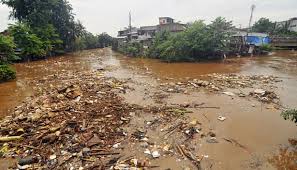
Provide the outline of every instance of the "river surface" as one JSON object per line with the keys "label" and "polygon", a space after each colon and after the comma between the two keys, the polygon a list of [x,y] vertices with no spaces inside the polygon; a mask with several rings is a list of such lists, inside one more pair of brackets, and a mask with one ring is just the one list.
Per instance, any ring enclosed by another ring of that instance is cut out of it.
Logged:
{"label": "river surface", "polygon": [[[234,73],[252,75],[272,75],[277,76],[283,81],[277,84],[277,93],[280,97],[283,105],[289,108],[297,108],[297,52],[289,51],[276,52],[269,56],[228,59],[224,61],[203,63],[164,63],[157,60],[137,58],[129,58],[113,52],[109,49],[100,49],[81,52],[34,62],[15,64],[14,66],[17,72],[17,79],[13,81],[2,83],[0,85],[0,118],[9,115],[14,109],[19,104],[33,93],[33,88],[27,84],[28,80],[37,79],[35,80],[43,79],[45,76],[54,74],[58,75],[63,72],[74,72],[78,71],[99,69],[105,67],[118,68],[106,74],[118,78],[133,78],[138,79],[147,73],[148,77],[153,77],[161,81],[165,81],[169,80],[178,81],[184,80],[188,78],[198,78],[202,75],[213,73]],[[262,169],[274,169],[269,165],[263,165],[262,160],[264,154],[269,154],[277,149],[279,145],[287,145],[288,138],[297,138],[297,129],[294,124],[281,118],[278,110],[263,110],[262,107],[250,107],[253,104],[260,106],[258,102],[239,100],[231,100],[227,97],[222,95],[217,96],[203,93],[187,95],[180,94],[174,95],[168,100],[173,103],[178,103],[189,102],[199,100],[209,104],[223,106],[219,113],[213,110],[204,110],[208,117],[212,121],[206,122],[208,128],[215,129],[218,136],[234,138],[242,142],[249,147],[251,153],[247,153],[231,145],[224,143],[220,143],[217,145],[210,145],[205,143],[201,150],[201,154],[209,155],[211,159],[221,163],[214,165],[213,169],[237,169],[242,166],[242,161],[247,159],[247,165],[251,160],[257,169],[257,163],[261,164]],[[129,101],[137,103],[142,100],[137,97],[141,93],[136,91],[130,95],[126,96]],[[217,114],[222,114],[232,119],[221,124],[216,121]],[[192,118],[203,119],[195,114],[188,115]],[[156,81],[149,79],[143,79],[143,81]],[[99,60],[99,58],[104,58],[104,60]],[[152,85],[157,82],[151,82]]]}

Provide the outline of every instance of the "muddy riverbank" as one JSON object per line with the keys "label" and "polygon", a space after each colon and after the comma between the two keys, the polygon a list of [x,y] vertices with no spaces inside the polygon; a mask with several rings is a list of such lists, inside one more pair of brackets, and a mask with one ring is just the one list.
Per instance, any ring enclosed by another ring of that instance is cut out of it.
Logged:
{"label": "muddy riverbank", "polygon": [[[272,163],[268,160],[278,153],[279,146],[289,146],[288,139],[297,137],[297,129],[293,123],[283,120],[280,116],[280,109],[288,107],[296,107],[297,81],[297,55],[293,52],[278,53],[271,56],[256,58],[231,59],[224,62],[212,63],[176,63],[172,64],[162,63],[156,60],[144,59],[133,59],[121,56],[107,49],[85,51],[77,54],[24,64],[15,65],[18,72],[18,77],[17,81],[0,84],[0,93],[1,113],[2,117],[15,112],[14,106],[19,105],[27,96],[35,95],[39,86],[50,87],[56,83],[54,77],[63,76],[64,81],[71,80],[71,75],[86,77],[85,72],[98,72],[108,79],[103,82],[115,79],[123,82],[111,88],[116,89],[114,93],[122,97],[124,102],[131,106],[136,105],[143,109],[126,112],[123,116],[122,121],[128,121],[122,128],[128,135],[120,140],[113,140],[108,144],[103,146],[111,149],[130,161],[136,159],[146,165],[160,169],[181,169],[186,168],[195,169],[198,161],[203,169],[274,169],[282,167],[293,168],[297,166],[294,162]],[[273,91],[276,95],[277,102],[265,102],[249,95],[256,90]],[[213,73],[230,77],[230,84],[222,89],[222,84],[210,81],[219,79],[212,77],[205,78],[205,75],[213,75]],[[47,155],[42,155],[42,162],[47,161],[47,156],[56,155],[59,159],[60,155],[54,152]],[[121,157],[116,165],[127,164]],[[163,108],[158,111],[151,111],[151,107]],[[92,80],[87,80],[86,83],[97,82],[93,76]],[[252,75],[261,75],[265,78],[253,78]],[[79,125],[83,124],[83,120],[76,119]],[[255,86],[249,84],[250,80],[255,81]],[[97,149],[84,146],[80,149],[88,148],[92,150]],[[296,159],[296,155],[288,155],[292,159]],[[74,166],[85,166],[85,162]],[[246,75],[233,78],[232,75]],[[105,160],[109,160],[113,157],[106,156]],[[26,144],[32,144],[29,140],[25,140]],[[31,105],[31,101],[27,98],[26,102]],[[166,114],[174,112],[173,117]],[[236,83],[241,86],[229,86]],[[22,147],[21,151],[26,151],[26,147]],[[61,130],[62,136],[67,132]],[[87,97],[94,96],[87,93]],[[191,140],[186,138],[190,134]],[[74,82],[80,82],[79,78]],[[198,81],[209,81],[205,83]],[[80,88],[84,88],[83,83]],[[79,160],[79,156],[74,158]]]}

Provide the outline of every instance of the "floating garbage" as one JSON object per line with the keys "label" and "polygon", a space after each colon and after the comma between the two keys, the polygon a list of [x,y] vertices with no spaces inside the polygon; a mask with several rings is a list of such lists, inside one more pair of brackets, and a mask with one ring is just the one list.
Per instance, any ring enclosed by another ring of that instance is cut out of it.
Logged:
{"label": "floating garbage", "polygon": [[218,119],[218,120],[223,121],[227,120],[225,119],[227,118],[223,116],[219,116]]}

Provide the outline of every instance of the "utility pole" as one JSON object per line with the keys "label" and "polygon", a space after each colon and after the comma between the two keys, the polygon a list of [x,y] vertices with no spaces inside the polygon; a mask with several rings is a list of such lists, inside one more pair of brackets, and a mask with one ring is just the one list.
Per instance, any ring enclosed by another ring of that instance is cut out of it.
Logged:
{"label": "utility pole", "polygon": [[131,10],[129,13],[129,29],[128,38],[130,42],[132,38],[132,21]]}
{"label": "utility pole", "polygon": [[[249,24],[247,31],[246,43],[245,41],[246,45],[247,43],[249,32],[250,30],[251,32],[251,27],[253,16],[254,11],[256,7],[257,6],[253,4],[251,7],[251,13],[250,17]],[[248,53],[251,54],[251,58],[253,56],[254,48],[254,46],[253,45],[249,45],[249,48]]]}
{"label": "utility pole", "polygon": [[249,25],[247,33],[247,35],[250,30],[251,32],[251,27],[253,16],[254,11],[256,7],[257,6],[253,4],[251,7],[251,14],[249,22]]}

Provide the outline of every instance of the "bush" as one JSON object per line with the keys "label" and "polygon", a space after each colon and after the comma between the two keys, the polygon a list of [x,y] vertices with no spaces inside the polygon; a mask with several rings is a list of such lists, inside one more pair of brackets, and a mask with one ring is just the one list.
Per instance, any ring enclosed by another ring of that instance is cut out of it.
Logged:
{"label": "bush", "polygon": [[6,81],[11,79],[15,79],[16,75],[15,69],[14,71],[10,66],[3,64],[5,65],[0,65],[0,82]]}
{"label": "bush", "polygon": [[283,111],[281,114],[285,120],[290,120],[297,124],[297,110],[295,109],[288,109],[290,110]]}
{"label": "bush", "polygon": [[202,22],[204,21],[197,21],[190,25],[185,31],[178,33],[174,34],[170,34],[166,32],[162,32],[156,35],[155,39],[153,40],[153,44],[149,50],[148,57],[161,59],[169,62],[184,61],[197,61],[207,59],[210,57],[221,58],[225,52],[229,51],[228,43],[229,43],[231,38],[232,22],[226,21],[224,18],[218,17],[211,24],[207,25]]}
{"label": "bush", "polygon": [[14,41],[19,49],[21,50],[21,58],[29,58],[34,59],[38,58],[45,57],[47,50],[45,46],[45,44],[37,35],[33,33],[33,31],[27,24],[23,23],[19,23],[15,25],[11,25],[9,28],[9,33],[14,37]]}
{"label": "bush", "polygon": [[274,49],[270,46],[272,45],[267,44],[263,44],[265,45],[260,46],[260,51],[265,51],[270,52]]}
{"label": "bush", "polygon": [[12,37],[8,36],[0,35],[0,65],[1,63],[3,64],[14,60],[17,59],[16,56],[14,52],[15,47],[16,47]]}
{"label": "bush", "polygon": [[142,44],[138,42],[131,42],[127,43],[119,48],[119,51],[124,54],[130,56],[134,57],[138,56],[142,56],[144,52]]}

